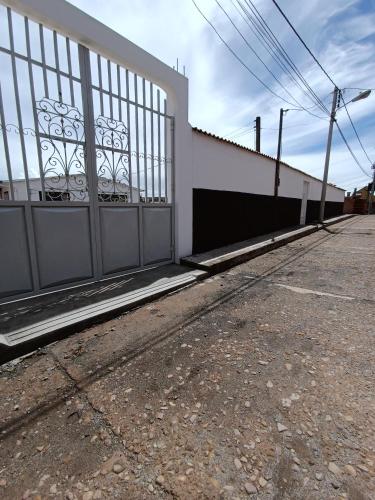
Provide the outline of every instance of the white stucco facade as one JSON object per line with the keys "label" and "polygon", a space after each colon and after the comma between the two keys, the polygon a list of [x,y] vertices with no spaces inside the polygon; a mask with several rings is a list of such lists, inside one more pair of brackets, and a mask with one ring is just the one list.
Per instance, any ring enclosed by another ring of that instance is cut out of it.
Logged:
{"label": "white stucco facade", "polygon": [[[61,176],[49,177],[45,178],[43,183],[44,187],[45,195],[47,201],[72,201],[89,202],[89,195],[86,176],[82,174],[77,174],[69,177]],[[118,182],[113,182],[109,179],[100,179],[98,182],[98,197],[99,201],[104,201],[108,200],[128,202],[131,200],[138,201],[139,197],[144,194],[134,187],[130,188],[127,184]],[[24,179],[13,179],[14,201],[24,201],[28,199],[27,188],[26,183]],[[40,178],[30,178],[29,183],[30,201],[34,202],[42,200],[42,183]],[[10,188],[9,183],[1,183],[0,199],[9,199]]]}
{"label": "white stucco facade", "polygon": [[[272,196],[274,191],[275,167],[275,160],[266,156],[235,145],[197,130],[193,129],[193,187],[196,188],[240,192]],[[279,196],[302,199],[304,180],[309,183],[308,200],[320,200],[322,181],[294,168],[281,163],[280,170]],[[327,201],[344,202],[345,191],[337,187],[327,186]]]}

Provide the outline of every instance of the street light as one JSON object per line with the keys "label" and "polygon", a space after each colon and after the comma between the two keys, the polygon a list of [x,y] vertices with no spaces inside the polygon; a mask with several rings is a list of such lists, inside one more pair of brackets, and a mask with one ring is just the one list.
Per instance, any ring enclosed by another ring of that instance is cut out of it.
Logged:
{"label": "street light", "polygon": [[[324,215],[326,196],[329,164],[330,158],[333,130],[333,125],[335,121],[336,112],[340,108],[338,105],[338,98],[341,92],[336,86],[333,93],[332,107],[331,110],[326,152],[323,181],[322,186],[320,207],[319,216],[319,220],[322,224],[324,220]],[[354,98],[349,102],[356,102],[363,99],[367,98],[371,94],[371,90],[366,90],[361,92]]]}
{"label": "street light", "polygon": [[363,99],[367,98],[371,93],[371,90],[366,90],[362,92],[357,96],[350,101],[351,102],[356,102]]}

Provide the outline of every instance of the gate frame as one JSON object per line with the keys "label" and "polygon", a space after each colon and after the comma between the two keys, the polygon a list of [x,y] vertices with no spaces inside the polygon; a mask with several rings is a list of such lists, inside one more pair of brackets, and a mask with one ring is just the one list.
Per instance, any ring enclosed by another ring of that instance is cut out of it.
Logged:
{"label": "gate frame", "polygon": [[[151,81],[163,89],[167,95],[167,111],[168,115],[174,116],[172,154],[174,173],[172,181],[172,215],[173,233],[172,241],[175,241],[174,260],[178,263],[180,258],[192,254],[192,190],[193,186],[192,165],[192,131],[188,121],[188,79],[147,52],[95,19],[64,0],[0,0],[3,4],[12,8],[16,11],[70,38],[79,44],[98,53],[114,62]],[[95,40],[91,37],[94,32]]]}

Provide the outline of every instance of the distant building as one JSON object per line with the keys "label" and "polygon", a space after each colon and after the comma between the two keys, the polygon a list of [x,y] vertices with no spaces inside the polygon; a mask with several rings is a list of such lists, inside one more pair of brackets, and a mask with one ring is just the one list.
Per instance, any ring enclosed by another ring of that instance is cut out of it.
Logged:
{"label": "distant building", "polygon": [[[359,189],[355,189],[352,194],[348,192],[344,202],[344,213],[363,214],[368,214],[368,205],[370,198],[370,194],[372,183],[369,184]],[[375,195],[372,196],[373,207],[375,207]]]}
{"label": "distant building", "polygon": [[[370,197],[370,194],[372,183],[369,183],[369,184],[356,191],[356,197],[362,199],[369,201]],[[373,195],[372,198],[373,202],[375,202],[375,195]]]}
{"label": "distant building", "polygon": [[[46,177],[44,180],[45,201],[78,201],[89,202],[89,197],[87,180],[85,174],[75,174],[77,175]],[[138,201],[140,191],[137,188],[131,187],[126,183],[120,182],[105,178],[98,178],[98,201],[103,202],[123,202]],[[40,178],[29,178],[30,201],[43,201],[42,183]],[[20,201],[28,199],[25,179],[13,179],[14,200]],[[9,181],[0,181],[0,200],[8,200],[12,199]],[[141,202],[143,197],[141,194]]]}

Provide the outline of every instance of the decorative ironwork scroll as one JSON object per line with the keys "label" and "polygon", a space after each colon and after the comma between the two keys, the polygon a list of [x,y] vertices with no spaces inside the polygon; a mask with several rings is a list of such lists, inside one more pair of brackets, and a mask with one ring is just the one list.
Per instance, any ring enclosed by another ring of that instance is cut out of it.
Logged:
{"label": "decorative ironwork scroll", "polygon": [[128,201],[129,189],[129,162],[128,139],[128,130],[123,122],[100,115],[95,121],[96,150],[97,166],[98,188],[98,196],[100,201]]}
{"label": "decorative ironwork scroll", "polygon": [[49,201],[62,201],[66,200],[77,201],[83,201],[88,199],[87,181],[85,157],[85,137],[83,116],[77,107],[47,98],[44,98],[36,103],[39,131],[38,133],[43,163],[43,174],[42,183]]}

